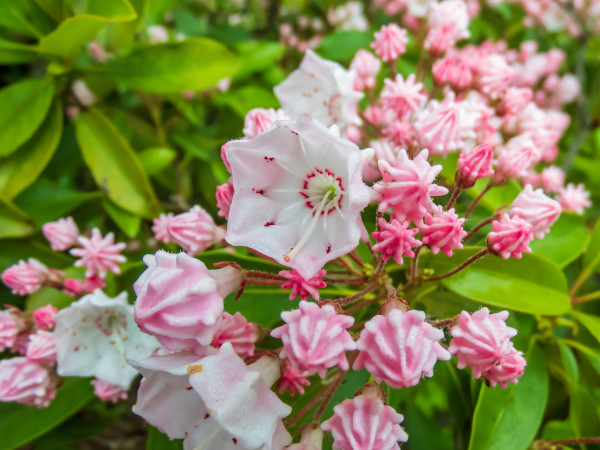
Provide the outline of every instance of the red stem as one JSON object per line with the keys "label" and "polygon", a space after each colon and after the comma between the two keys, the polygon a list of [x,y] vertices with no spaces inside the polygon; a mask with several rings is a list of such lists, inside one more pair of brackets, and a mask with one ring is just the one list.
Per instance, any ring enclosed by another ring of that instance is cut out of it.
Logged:
{"label": "red stem", "polygon": [[461,191],[461,189],[457,187],[456,186],[445,208],[446,211],[450,209],[454,204],[458,197]]}
{"label": "red stem", "polygon": [[484,195],[491,189],[492,185],[490,182],[484,189],[474,200],[466,212],[464,217],[467,218],[475,208],[476,206]]}
{"label": "red stem", "polygon": [[485,226],[493,222],[494,219],[495,218],[491,217],[484,220],[479,224],[472,229],[462,240],[463,243],[467,241],[469,239],[478,231]]}
{"label": "red stem", "polygon": [[489,249],[485,248],[480,251],[468,259],[462,264],[453,270],[443,275],[436,277],[425,279],[424,282],[429,282],[436,281],[447,278],[461,271],[474,262],[489,253]]}

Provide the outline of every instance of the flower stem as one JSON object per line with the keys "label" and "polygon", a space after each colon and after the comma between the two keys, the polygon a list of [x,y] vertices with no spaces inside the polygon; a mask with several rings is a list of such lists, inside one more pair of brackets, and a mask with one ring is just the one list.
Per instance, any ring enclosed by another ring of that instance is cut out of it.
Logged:
{"label": "flower stem", "polygon": [[472,212],[483,196],[492,188],[492,184],[490,182],[484,189],[474,200],[466,212],[464,217],[467,218]]}
{"label": "flower stem", "polygon": [[333,299],[322,302],[324,303],[334,303],[342,306],[351,304],[361,299],[368,293],[377,288],[378,284],[376,282],[369,285],[362,290],[357,293],[350,296]]}
{"label": "flower stem", "polygon": [[260,285],[269,286],[273,285],[280,286],[284,283],[284,280],[268,280],[252,279],[248,279],[248,278],[244,281],[249,285]]}
{"label": "flower stem", "polygon": [[469,239],[478,231],[485,226],[493,222],[494,219],[495,218],[491,217],[484,220],[479,224],[472,229],[462,240],[463,243],[467,241]]}
{"label": "flower stem", "polygon": [[338,277],[325,277],[324,276],[323,281],[327,283],[331,283],[358,285],[362,285],[366,281],[364,277],[358,278],[354,278],[346,277],[348,278]]}
{"label": "flower stem", "polygon": [[456,186],[445,208],[446,211],[450,209],[455,203],[458,197],[461,192],[461,189],[457,187]]}
{"label": "flower stem", "polygon": [[600,437],[588,437],[590,438],[585,438],[569,439],[549,441],[543,440],[535,441],[532,447],[534,449],[549,449],[554,448],[561,445],[569,445],[592,444],[600,444]]}
{"label": "flower stem", "polygon": [[593,269],[597,266],[600,261],[600,251],[592,261],[580,274],[569,291],[569,295],[572,299],[578,290],[588,277],[592,275]]}
{"label": "flower stem", "polygon": [[414,253],[415,255],[411,263],[409,275],[408,279],[409,283],[415,283],[417,278],[418,266],[418,260],[420,252],[422,248],[423,247],[419,247],[415,249]]}
{"label": "flower stem", "polygon": [[286,278],[277,274],[274,274],[267,272],[252,270],[245,270],[244,272],[247,277],[260,278],[264,279],[277,280],[284,281],[287,279]]}
{"label": "flower stem", "polygon": [[461,271],[474,262],[489,253],[489,249],[485,248],[480,251],[468,259],[462,264],[453,270],[443,275],[426,279],[425,278],[424,282],[431,282],[436,281],[447,278]]}
{"label": "flower stem", "polygon": [[325,409],[331,398],[337,389],[337,388],[342,381],[344,377],[347,372],[343,370],[338,376],[335,382],[333,383],[326,396],[321,403],[314,416],[314,420],[318,422]]}
{"label": "flower stem", "polygon": [[573,304],[577,304],[582,303],[593,300],[600,299],[600,291],[598,291],[578,297],[572,298],[571,303]]}
{"label": "flower stem", "polygon": [[288,428],[303,418],[319,401],[327,392],[329,386],[325,385],[313,398],[310,402],[309,402],[295,415],[284,423],[285,427]]}

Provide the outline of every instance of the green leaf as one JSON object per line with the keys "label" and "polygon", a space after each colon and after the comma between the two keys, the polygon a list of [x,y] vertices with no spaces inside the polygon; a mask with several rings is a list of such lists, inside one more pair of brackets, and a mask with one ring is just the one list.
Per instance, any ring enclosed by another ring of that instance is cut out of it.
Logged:
{"label": "green leaf", "polygon": [[589,244],[584,254],[583,259],[583,270],[589,273],[590,275],[600,270],[600,220],[598,220],[595,226],[590,239]]}
{"label": "green leaf", "polygon": [[277,108],[279,103],[272,91],[255,85],[248,85],[219,95],[214,98],[215,102],[219,105],[227,105],[237,113],[239,117],[243,118],[249,110],[260,107],[265,108]]}
{"label": "green leaf", "polygon": [[571,313],[596,339],[600,342],[600,317],[593,316],[582,312],[573,310]]}
{"label": "green leaf", "polygon": [[27,297],[25,311],[33,311],[49,304],[59,309],[69,306],[75,299],[60,291],[53,288],[42,288]]}
{"label": "green leaf", "polygon": [[34,61],[40,57],[35,47],[33,47],[23,44],[14,42],[0,38],[0,65],[4,65],[25,63]]}
{"label": "green leaf", "polygon": [[552,225],[550,232],[544,239],[535,239],[529,246],[535,254],[542,255],[558,264],[560,267],[564,267],[577,258],[583,252],[587,245],[589,239],[589,235],[582,216],[564,210],[557,222]]}
{"label": "green leaf", "polygon": [[172,42],[141,46],[124,56],[114,58],[102,66],[92,68],[96,73],[107,77],[129,88],[143,91],[161,93],[179,93],[185,91],[201,91],[215,86],[221,79],[233,76],[239,68],[239,59],[221,44],[213,40],[202,38],[189,38],[181,42]]}
{"label": "green leaf", "polygon": [[16,152],[0,161],[0,195],[7,199],[12,199],[35,181],[50,161],[57,147],[61,137],[63,128],[63,117],[62,104],[57,100],[51,108],[47,117],[35,134]]}
{"label": "green leaf", "polygon": [[91,400],[94,394],[89,378],[68,378],[62,387],[58,389],[56,397],[48,407],[40,409],[33,406],[27,406],[14,403],[0,403],[0,436],[2,436],[2,450],[9,450],[16,449],[33,440],[51,430],[77,412]]}
{"label": "green leaf", "polygon": [[579,379],[579,368],[577,360],[574,353],[567,345],[563,343],[558,344],[560,356],[567,380],[571,387],[576,387],[578,383]]}
{"label": "green leaf", "polygon": [[[524,254],[521,260],[512,258],[507,260],[491,255],[487,255],[451,277],[441,280],[443,285],[460,295],[485,304],[533,314],[560,315],[570,310],[570,300],[566,294],[567,284],[564,274],[555,263],[534,254]],[[430,253],[422,254],[421,261],[422,267],[434,269],[435,276],[444,274],[457,267],[480,250],[480,247],[469,247],[462,250],[455,250],[452,259],[440,253],[435,256]]]}
{"label": "green leaf", "polygon": [[482,385],[474,415],[469,450],[526,450],[531,442],[535,437],[541,424],[548,397],[549,380],[542,351],[534,341],[526,357],[527,363],[524,374],[519,379],[518,384],[509,384],[505,390],[497,386],[493,388]]}
{"label": "green leaf", "polygon": [[139,157],[146,171],[149,175],[153,175],[161,171],[170,165],[177,155],[176,151],[169,148],[159,147],[154,148],[148,148],[139,153]]}
{"label": "green leaf", "polygon": [[80,48],[94,38],[101,28],[110,23],[115,23],[126,22],[134,20],[137,16],[133,8],[127,0],[92,0],[88,3],[87,14],[81,14],[68,18],[62,22],[56,30],[39,40],[39,47],[52,54],[65,57],[70,56],[74,56]]}
{"label": "green leaf", "polygon": [[317,53],[323,58],[340,62],[351,60],[359,49],[364,48],[368,48],[373,39],[372,33],[367,31],[338,31],[325,37],[321,42],[317,49]]}
{"label": "green leaf", "polygon": [[146,443],[146,450],[180,450],[182,447],[182,440],[171,440],[163,433],[162,433],[155,428],[150,425],[148,432]]}
{"label": "green leaf", "polygon": [[0,270],[3,270],[19,261],[19,260],[24,259],[24,255],[37,259],[44,264],[51,267],[60,269],[73,264],[74,259],[62,253],[51,250],[47,242],[41,243],[30,238],[25,238],[21,239],[7,239],[2,242],[2,250],[0,253]]}
{"label": "green leaf", "polygon": [[8,29],[30,37],[38,38],[48,33],[54,28],[55,24],[53,20],[32,0],[20,0],[16,1],[0,1],[0,26],[4,26]]}
{"label": "green leaf", "polygon": [[29,78],[6,87],[0,91],[0,128],[2,132],[0,136],[0,157],[9,155],[30,138],[45,118],[52,101],[55,87],[51,78]]}
{"label": "green leaf", "polygon": [[104,208],[111,218],[117,225],[128,237],[133,238],[137,236],[140,230],[141,224],[141,218],[137,215],[129,212],[121,208],[113,202],[108,199],[104,199],[102,202]]}
{"label": "green leaf", "polygon": [[279,59],[285,53],[285,49],[281,44],[270,41],[241,41],[235,46],[240,56],[241,62],[241,68],[235,76],[236,79],[240,79],[254,73],[273,67]]}
{"label": "green leaf", "polygon": [[[510,205],[522,189],[516,181],[512,180],[502,186],[494,186],[484,195],[477,205],[476,210],[480,208],[485,208],[489,213],[496,211],[499,207]],[[486,179],[482,179],[477,182],[473,188],[465,190],[466,194],[473,198],[477,197],[490,182]]]}
{"label": "green leaf", "polygon": [[76,123],[76,135],[84,160],[89,168],[96,182],[115,203],[126,210],[140,215],[146,218],[154,218],[160,211],[158,200],[140,161],[138,156],[110,120],[97,109],[92,108],[78,116]]}
{"label": "green leaf", "polygon": [[19,237],[31,234],[35,229],[34,225],[27,215],[11,203],[10,203],[0,197],[0,239],[11,237]]}
{"label": "green leaf", "polygon": [[42,9],[51,17],[57,22],[61,22],[65,16],[68,12],[65,0],[34,0],[37,5]]}

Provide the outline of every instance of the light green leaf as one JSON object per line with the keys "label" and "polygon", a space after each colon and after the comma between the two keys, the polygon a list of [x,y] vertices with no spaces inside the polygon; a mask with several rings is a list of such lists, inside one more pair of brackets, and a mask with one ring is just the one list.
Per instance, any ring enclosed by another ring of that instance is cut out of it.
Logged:
{"label": "light green leaf", "polygon": [[[510,205],[522,189],[516,181],[512,180],[502,186],[494,186],[485,194],[479,202],[476,210],[480,208],[485,208],[490,214],[501,207]],[[473,188],[465,190],[466,194],[473,198],[477,197],[490,182],[486,179],[482,179],[477,182]]]}
{"label": "light green leaf", "polygon": [[51,78],[30,78],[10,85],[0,90],[0,131],[0,157],[9,155],[30,138],[45,118],[52,101],[55,87]]}
{"label": "light green leaf", "polygon": [[233,109],[242,119],[246,114],[250,109],[259,108],[277,108],[279,103],[272,90],[268,90],[259,86],[249,85],[224,93],[215,97],[215,102],[219,105],[226,105]]}
{"label": "light green leaf", "polygon": [[367,49],[373,40],[373,36],[371,32],[365,31],[338,31],[325,37],[319,45],[316,51],[323,58],[335,61],[342,62],[351,60],[359,49],[363,48]]}
{"label": "light green leaf", "polygon": [[35,229],[34,225],[27,215],[11,203],[10,203],[0,197],[0,239],[11,237],[19,237],[31,234]]}
{"label": "light green leaf", "polygon": [[589,235],[584,223],[582,216],[569,212],[564,211],[561,215],[557,222],[552,225],[550,232],[542,239],[536,239],[531,242],[530,247],[535,254],[542,255],[558,264],[560,267],[564,267],[578,257],[583,252],[587,245],[589,239]]}
{"label": "light green leaf", "polygon": [[93,69],[97,73],[105,76],[129,88],[143,91],[161,93],[179,93],[185,91],[200,91],[215,86],[221,79],[233,76],[239,68],[239,58],[234,55],[221,44],[213,40],[201,38],[189,38],[181,42],[173,42],[141,46],[124,56],[111,59],[108,63]]}
{"label": "light green leaf", "polygon": [[51,430],[77,412],[91,400],[94,394],[89,378],[68,378],[62,387],[58,389],[56,397],[48,407],[39,409],[34,406],[27,406],[14,403],[0,403],[0,436],[2,436],[2,450],[9,450],[16,449],[44,434]]}
{"label": "light green leaf", "polygon": [[[443,285],[460,295],[485,304],[533,314],[560,315],[570,310],[571,305],[567,294],[567,283],[564,275],[558,266],[552,262],[534,254],[524,254],[521,260],[512,258],[507,260],[491,255],[487,255],[451,277],[441,280]],[[479,251],[480,247],[470,247],[456,251],[451,259],[441,253],[435,256],[426,252],[421,258],[422,267],[434,269],[435,277],[447,273]]]}
{"label": "light green leaf", "polygon": [[76,136],[84,159],[96,182],[115,203],[126,210],[140,215],[146,218],[154,218],[160,211],[158,200],[140,161],[137,155],[110,120],[98,110],[92,108],[78,116],[76,123]]}
{"label": "light green leaf", "polygon": [[590,239],[589,245],[585,251],[583,258],[583,270],[589,273],[590,275],[600,270],[600,220],[598,220],[595,226]]}
{"label": "light green leaf", "polygon": [[571,313],[596,339],[600,342],[600,317],[595,316],[578,311],[573,310]]}
{"label": "light green leaf", "polygon": [[140,230],[141,224],[141,217],[125,210],[121,208],[113,202],[108,199],[104,199],[102,202],[104,208],[111,218],[117,225],[128,237],[133,238],[137,236]]}
{"label": "light green leaf", "polygon": [[42,288],[27,297],[26,304],[26,311],[33,311],[49,304],[59,309],[69,306],[75,299],[61,291],[53,288]]}
{"label": "light green leaf", "polygon": [[12,1],[0,1],[0,25],[8,29],[27,36],[38,38],[50,32],[55,27],[55,22],[32,0],[18,0]]}
{"label": "light green leaf", "polygon": [[169,148],[159,147],[154,148],[148,148],[139,153],[140,159],[147,173],[151,175],[158,173],[168,166],[174,160],[177,155],[176,151]]}
{"label": "light green leaf", "polygon": [[34,47],[0,38],[0,65],[6,65],[31,62],[34,61],[40,57],[35,47]]}
{"label": "light green leaf", "polygon": [[285,53],[285,49],[281,44],[270,41],[241,41],[235,46],[240,56],[241,62],[241,68],[235,76],[236,79],[240,79],[254,73],[273,67],[281,56]]}
{"label": "light green leaf", "polygon": [[37,5],[42,9],[51,17],[57,22],[61,22],[64,18],[68,11],[67,5],[65,0],[34,0]]}
{"label": "light green leaf", "polygon": [[27,187],[35,181],[50,161],[58,145],[62,134],[63,124],[63,117],[62,104],[56,100],[45,120],[32,137],[16,152],[0,161],[0,195],[7,199],[12,199]]}
{"label": "light green leaf", "polygon": [[548,397],[549,380],[542,351],[534,341],[526,357],[527,363],[524,374],[519,379],[518,384],[509,384],[505,390],[498,386],[492,388],[482,385],[474,415],[469,450],[526,450],[531,442],[535,437],[541,424]]}
{"label": "light green leaf", "polygon": [[567,380],[571,387],[576,387],[578,383],[579,379],[579,368],[577,360],[573,351],[565,344],[559,342],[558,346],[561,359]]}
{"label": "light green leaf", "polygon": [[88,5],[88,14],[81,14],[68,18],[62,22],[56,30],[39,40],[39,47],[52,54],[65,57],[72,56],[84,45],[95,37],[102,27],[109,23],[115,23],[126,22],[134,20],[137,16],[133,7],[129,4],[127,0],[91,0]]}

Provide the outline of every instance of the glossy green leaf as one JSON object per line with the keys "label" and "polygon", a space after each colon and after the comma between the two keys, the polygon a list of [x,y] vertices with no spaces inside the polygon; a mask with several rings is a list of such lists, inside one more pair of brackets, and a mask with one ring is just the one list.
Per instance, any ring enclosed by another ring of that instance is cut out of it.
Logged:
{"label": "glossy green leaf", "polygon": [[161,147],[152,148],[146,149],[139,153],[139,157],[147,173],[151,175],[158,173],[170,165],[177,155],[177,152],[173,149]]}
{"label": "glossy green leaf", "polygon": [[561,359],[562,363],[568,383],[573,387],[577,385],[579,380],[579,368],[577,360],[574,353],[567,345],[563,343],[559,343],[558,346]]}
{"label": "glossy green leaf", "polygon": [[158,200],[141,163],[138,156],[110,120],[98,110],[93,108],[78,116],[76,123],[76,136],[84,159],[96,182],[115,203],[124,209],[147,218],[154,218],[160,211]]}
{"label": "glossy green leaf", "polygon": [[61,269],[65,267],[73,264],[74,258],[60,252],[52,251],[46,241],[42,243],[29,238],[23,238],[21,239],[7,239],[2,242],[1,246],[2,250],[0,253],[0,271],[1,271],[23,259],[25,255],[36,259],[50,267]]}
{"label": "glossy green leaf", "polygon": [[221,79],[233,76],[239,68],[239,58],[233,54],[221,44],[213,40],[201,38],[189,38],[181,42],[173,42],[141,46],[135,49],[129,54],[111,59],[108,63],[94,69],[96,73],[103,75],[129,88],[144,91],[160,93],[179,93],[185,91],[200,91],[215,86]]}
{"label": "glossy green leaf", "polygon": [[50,32],[55,27],[55,22],[51,19],[49,15],[32,0],[21,0],[9,1],[0,1],[0,26],[4,26],[8,29],[30,37],[38,38]]}
{"label": "glossy green leaf", "polygon": [[72,56],[84,45],[94,38],[101,28],[110,23],[128,22],[134,20],[137,16],[134,9],[127,0],[91,0],[88,5],[87,14],[81,14],[68,18],[61,23],[56,30],[39,40],[39,47],[52,54],[65,57]]}
{"label": "glossy green leaf", "polygon": [[583,269],[591,274],[600,271],[600,219],[596,224],[593,231],[587,248],[585,251],[583,259]]}
{"label": "glossy green leaf", "polygon": [[347,61],[351,60],[359,49],[364,48],[368,48],[373,39],[372,33],[367,31],[338,31],[323,38],[316,51],[323,58],[336,61]]}
{"label": "glossy green leaf", "polygon": [[2,450],[9,450],[16,449],[33,440],[51,430],[77,412],[93,398],[93,389],[88,378],[68,378],[62,387],[58,389],[56,397],[48,407],[40,409],[33,406],[27,406],[14,403],[0,403],[0,436],[2,436]]}
{"label": "glossy green leaf", "polygon": [[43,10],[51,17],[57,22],[61,22],[64,18],[67,13],[68,13],[68,9],[66,0],[34,0],[37,5]]}
{"label": "glossy green leaf", "polygon": [[254,73],[259,72],[272,67],[285,52],[285,48],[279,43],[267,41],[241,41],[235,46],[240,56],[241,62],[241,69],[236,73],[235,78],[240,79]]}
{"label": "glossy green leaf", "polygon": [[600,343],[600,317],[595,316],[579,311],[572,310],[571,314],[596,338]]}
{"label": "glossy green leaf", "polygon": [[565,211],[561,215],[559,219],[552,226],[549,233],[542,239],[536,239],[530,243],[530,247],[535,254],[542,255],[558,264],[560,267],[564,267],[581,255],[587,245],[589,239],[589,235],[581,215]]}
{"label": "glossy green leaf", "polygon": [[14,64],[31,62],[41,57],[34,47],[0,38],[0,65]]}
{"label": "glossy green leaf", "polygon": [[117,225],[128,237],[133,238],[137,236],[141,227],[141,217],[125,210],[108,199],[104,199],[102,202],[104,208],[111,218]]}
{"label": "glossy green leaf", "polygon": [[63,116],[62,105],[58,100],[51,108],[47,117],[32,137],[17,151],[4,159],[0,159],[0,195],[7,199],[12,199],[35,181],[50,161],[57,147],[61,137],[63,128]]}
{"label": "glossy green leaf", "polygon": [[170,440],[166,434],[162,433],[155,428],[150,426],[148,430],[148,433],[146,441],[146,450],[180,450],[182,447],[182,440]]}
{"label": "glossy green leaf", "polygon": [[508,384],[506,390],[498,386],[493,388],[482,385],[474,415],[469,450],[526,450],[536,435],[541,424],[548,397],[549,378],[547,374],[543,353],[535,341],[526,355],[527,363],[524,374],[520,377],[517,384]]}
{"label": "glossy green leaf", "polygon": [[51,104],[54,91],[54,85],[51,78],[29,78],[13,84],[0,90],[0,131],[0,157],[9,155],[29,139],[40,125],[46,116]]}
{"label": "glossy green leaf", "polygon": [[[555,263],[534,254],[525,254],[521,260],[512,258],[507,260],[491,255],[487,255],[451,277],[441,280],[443,285],[460,295],[485,304],[533,314],[560,315],[570,310],[570,301],[566,294],[567,284],[564,274]],[[434,255],[427,253],[421,257],[421,267],[433,269],[435,276],[442,275],[451,271],[479,251],[480,247],[470,247],[455,251],[452,259],[442,254]]]}
{"label": "glossy green leaf", "polygon": [[[482,197],[475,210],[484,209],[489,213],[492,213],[501,207],[510,205],[522,189],[516,181],[512,180],[505,185],[493,187]],[[465,190],[465,193],[474,199],[478,196],[489,183],[489,179],[482,179],[477,182],[473,188]]]}
{"label": "glossy green leaf", "polygon": [[49,304],[59,309],[69,306],[75,299],[61,291],[51,288],[42,288],[27,297],[25,310],[32,311]]}
{"label": "glossy green leaf", "polygon": [[26,214],[14,205],[1,198],[0,199],[0,239],[11,237],[19,237],[31,234],[35,228],[33,222],[28,218]]}

